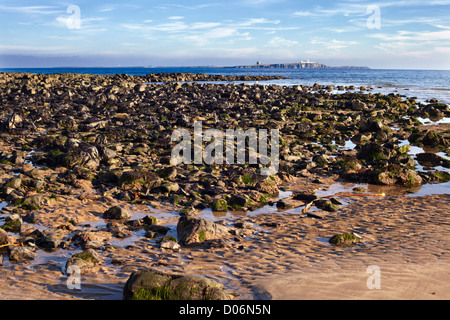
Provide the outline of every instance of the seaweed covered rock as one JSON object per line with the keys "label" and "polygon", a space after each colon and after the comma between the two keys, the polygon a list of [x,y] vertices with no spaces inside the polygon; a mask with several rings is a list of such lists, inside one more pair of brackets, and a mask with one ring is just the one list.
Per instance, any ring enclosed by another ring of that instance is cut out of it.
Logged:
{"label": "seaweed covered rock", "polygon": [[65,267],[67,273],[71,266],[72,267],[74,266],[79,268],[81,275],[92,271],[95,267],[103,262],[103,260],[99,253],[98,253],[93,249],[87,249],[80,253],[74,255],[67,261]]}
{"label": "seaweed covered rock", "polygon": [[149,270],[144,270],[132,274],[126,283],[123,292],[123,296],[124,300],[231,300],[229,294],[224,290],[223,285],[203,277],[198,277],[183,275],[170,274]]}
{"label": "seaweed covered rock", "polygon": [[82,167],[95,170],[99,167],[102,157],[99,151],[96,147],[89,144],[76,139],[71,138],[66,141],[65,146],[67,153],[65,156],[64,161],[65,166],[69,168]]}
{"label": "seaweed covered rock", "polygon": [[438,147],[442,148],[448,146],[449,142],[443,137],[437,133],[433,131],[428,131],[427,133],[422,140],[423,145],[433,147]]}
{"label": "seaweed covered rock", "polygon": [[415,171],[401,166],[393,164],[386,167],[384,171],[378,171],[373,173],[373,183],[380,185],[393,185],[398,184],[407,187],[419,186],[422,185],[423,181],[422,177]]}
{"label": "seaweed covered rock", "polygon": [[360,241],[359,237],[354,234],[338,234],[329,239],[329,243],[335,246],[342,247],[350,247],[355,245],[359,243]]}

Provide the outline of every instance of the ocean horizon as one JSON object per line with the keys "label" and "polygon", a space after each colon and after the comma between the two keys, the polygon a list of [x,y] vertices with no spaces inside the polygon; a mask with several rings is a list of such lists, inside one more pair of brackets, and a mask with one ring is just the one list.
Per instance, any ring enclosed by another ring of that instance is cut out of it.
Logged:
{"label": "ocean horizon", "polygon": [[[287,79],[281,79],[257,82],[261,84],[266,85],[274,84],[282,86],[305,85],[311,86],[317,83],[321,85],[367,87],[370,92],[386,94],[392,93],[403,95],[410,98],[416,98],[420,103],[432,99],[436,99],[444,103],[450,103],[450,70],[421,70],[399,69],[263,69],[259,68],[251,69],[243,69],[236,67],[225,67],[209,66],[197,67],[193,66],[187,67],[138,67],[62,67],[40,68],[0,68],[0,72],[12,73],[19,72],[24,73],[51,74],[70,73],[79,74],[108,75],[125,74],[131,76],[144,76],[148,74],[169,73],[186,73],[235,76],[243,75],[256,76],[282,76]],[[241,84],[243,81],[236,82]]]}

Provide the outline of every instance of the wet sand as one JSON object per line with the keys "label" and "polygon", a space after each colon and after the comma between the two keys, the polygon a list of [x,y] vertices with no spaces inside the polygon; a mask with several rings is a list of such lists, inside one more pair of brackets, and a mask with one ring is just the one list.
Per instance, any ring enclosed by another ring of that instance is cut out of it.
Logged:
{"label": "wet sand", "polygon": [[[69,257],[82,250],[60,250],[56,255],[39,250],[38,258],[30,263],[12,264],[5,257],[3,266],[0,270],[0,299],[52,299],[121,299],[124,284],[131,272],[150,267],[163,271],[202,275],[220,282],[239,300],[265,299],[285,300],[332,299],[450,299],[450,291],[448,267],[450,262],[450,227],[448,213],[450,209],[450,198],[448,194],[423,197],[405,196],[405,189],[392,189],[384,198],[374,197],[347,196],[354,184],[334,183],[330,180],[328,185],[305,182],[294,185],[291,190],[313,189],[324,196],[330,194],[345,204],[337,213],[322,213],[323,219],[307,216],[301,212],[304,206],[284,211],[278,211],[275,206],[268,206],[258,214],[235,215],[215,216],[216,220],[224,220],[226,224],[245,221],[253,223],[253,233],[230,248],[192,249],[184,247],[180,252],[162,251],[154,240],[136,236],[124,240],[107,239],[110,243],[102,253],[106,262],[91,273],[81,277],[81,290],[70,290],[67,286],[68,276],[63,273],[63,266]],[[97,198],[93,197],[80,204],[78,199],[61,201],[59,211],[54,203],[47,204],[47,226],[64,221],[66,213],[76,211],[83,223],[92,222],[94,228],[102,228],[98,215],[104,208]],[[178,218],[169,207],[149,207],[128,205],[127,209],[138,215],[146,210],[174,230]],[[329,245],[328,240],[334,234],[354,232],[362,237],[361,243],[352,248],[339,248]],[[381,274],[381,290],[370,290],[367,286],[369,266],[379,266]],[[380,191],[376,186],[370,186],[368,193]],[[343,191],[343,196],[339,198],[339,191]],[[309,213],[317,213],[318,209],[314,209]]]}

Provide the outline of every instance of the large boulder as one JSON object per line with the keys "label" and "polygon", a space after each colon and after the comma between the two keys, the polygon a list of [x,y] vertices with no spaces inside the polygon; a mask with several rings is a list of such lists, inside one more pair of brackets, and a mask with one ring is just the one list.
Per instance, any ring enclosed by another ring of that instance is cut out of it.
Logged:
{"label": "large boulder", "polygon": [[230,296],[225,292],[222,285],[216,282],[203,277],[198,277],[183,275],[170,274],[149,270],[144,270],[132,274],[126,283],[123,292],[123,296],[124,300],[230,300]]}
{"label": "large boulder", "polygon": [[177,227],[178,237],[179,243],[183,245],[200,244],[205,242],[205,241],[222,238],[229,234],[228,228],[220,224],[207,220],[190,216],[182,216],[179,220]]}

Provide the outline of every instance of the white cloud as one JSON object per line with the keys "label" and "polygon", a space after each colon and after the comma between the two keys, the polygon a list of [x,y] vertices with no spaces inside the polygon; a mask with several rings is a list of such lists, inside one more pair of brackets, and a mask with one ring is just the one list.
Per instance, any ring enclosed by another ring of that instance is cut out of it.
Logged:
{"label": "white cloud", "polygon": [[450,41],[450,29],[446,29],[439,31],[424,31],[420,32],[404,31],[399,31],[395,34],[379,33],[366,35],[369,37],[391,42],[394,41],[419,41],[423,42],[438,41]]}
{"label": "white cloud", "polygon": [[311,40],[311,44],[316,45],[323,46],[328,49],[331,50],[338,51],[345,48],[359,44],[359,42],[355,41],[349,41],[337,40],[335,39],[329,40],[321,38],[315,38]]}
{"label": "white cloud", "polygon": [[308,11],[298,11],[294,12],[295,17],[296,16],[305,17],[313,16],[314,14],[312,12]]}
{"label": "white cloud", "polygon": [[274,47],[290,47],[299,45],[299,42],[282,38],[283,37],[274,37],[269,41],[268,45]]}
{"label": "white cloud", "polygon": [[52,14],[58,14],[66,11],[61,8],[62,7],[50,6],[20,6],[12,7],[0,5],[0,12],[20,13],[21,14],[43,15]]}

